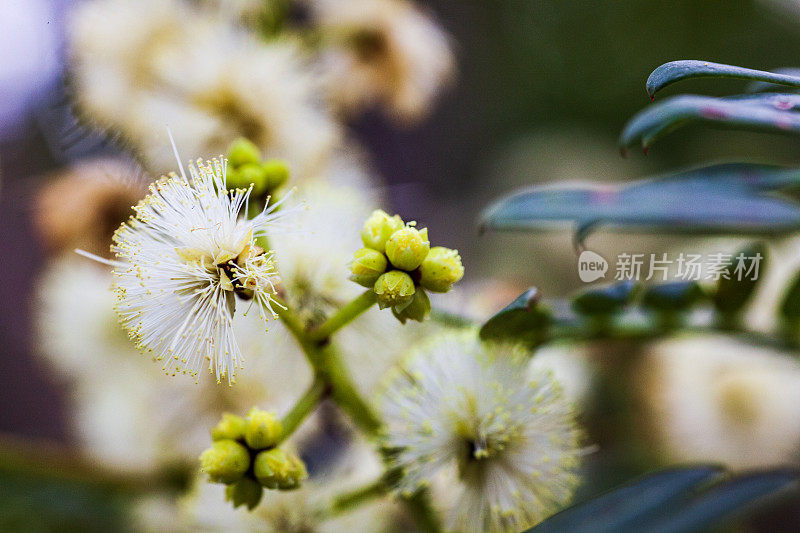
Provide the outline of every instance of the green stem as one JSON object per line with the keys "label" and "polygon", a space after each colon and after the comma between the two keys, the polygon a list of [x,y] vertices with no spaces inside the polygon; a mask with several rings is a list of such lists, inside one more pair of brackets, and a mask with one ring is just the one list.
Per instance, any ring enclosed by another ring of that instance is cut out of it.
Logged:
{"label": "green stem", "polygon": [[344,513],[352,508],[384,495],[388,493],[388,487],[383,477],[362,487],[340,494],[334,498],[330,508],[333,515]]}
{"label": "green stem", "polygon": [[437,513],[432,508],[428,491],[425,489],[420,489],[411,496],[402,500],[415,522],[419,527],[421,531],[429,533],[437,533],[442,530]]}
{"label": "green stem", "polygon": [[295,338],[318,377],[322,379],[326,385],[330,387],[331,396],[356,424],[369,435],[375,435],[382,424],[371,408],[358,392],[341,360],[337,351],[331,345],[312,340],[299,319],[291,310],[276,306],[276,313]]}
{"label": "green stem", "polygon": [[318,365],[316,348],[313,342],[309,338],[305,328],[299,317],[293,312],[282,302],[276,299],[277,304],[274,308],[280,320],[289,331],[298,343],[313,368],[316,369]]}
{"label": "green stem", "polygon": [[297,401],[293,407],[282,419],[282,425],[284,438],[290,436],[315,409],[327,393],[328,387],[324,380],[318,376],[314,380],[303,396]]}
{"label": "green stem", "polygon": [[368,436],[375,436],[382,424],[370,405],[363,399],[353,383],[338,353],[333,346],[328,345],[320,348],[320,363],[318,370],[324,375],[331,387],[331,393],[333,398],[337,403],[348,415]]}
{"label": "green stem", "polygon": [[[280,308],[276,310],[279,317],[295,338],[315,371],[318,378],[330,392],[333,399],[338,405],[365,434],[375,437],[382,424],[370,405],[364,400],[353,383],[335,347],[326,341],[331,334],[351,321],[375,303],[373,291],[367,291],[333,316],[316,331],[313,337],[307,331],[298,317],[289,309]],[[421,531],[438,533],[440,529],[437,515],[431,506],[427,492],[421,490],[411,497],[402,500]],[[351,494],[351,498],[365,500],[369,496],[377,496],[378,487],[373,487],[367,494],[357,495]],[[294,410],[308,408],[296,406]]]}
{"label": "green stem", "polygon": [[328,339],[331,335],[352,321],[373,306],[377,302],[377,297],[372,289],[368,289],[361,294],[330,317],[326,321],[310,334],[311,339],[318,342],[323,342]]}
{"label": "green stem", "polygon": [[[389,492],[390,486],[386,476],[382,476],[381,478],[371,483],[339,495],[333,499],[329,512],[334,515],[341,514],[357,506],[383,496]],[[399,499],[407,510],[418,526],[420,531],[438,533],[441,529],[438,516],[431,505],[429,495],[426,490],[422,489],[411,496]]]}

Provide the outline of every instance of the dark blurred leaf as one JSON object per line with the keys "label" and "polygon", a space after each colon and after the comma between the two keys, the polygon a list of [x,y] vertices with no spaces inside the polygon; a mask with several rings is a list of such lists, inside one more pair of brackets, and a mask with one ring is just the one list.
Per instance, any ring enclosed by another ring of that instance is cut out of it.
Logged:
{"label": "dark blurred leaf", "polygon": [[[712,297],[713,306],[720,312],[729,314],[738,312],[743,308],[754,292],[766,268],[767,262],[767,251],[764,243],[755,243],[733,254],[731,260],[723,270],[724,275],[720,277]],[[748,275],[751,269],[758,269],[757,275]]]}
{"label": "dark blurred leaf", "polygon": [[492,317],[481,327],[479,335],[481,339],[498,341],[513,340],[523,343],[532,349],[545,339],[551,319],[551,312],[540,303],[541,296],[537,288],[529,288],[506,307]]}
{"label": "dark blurred leaf", "polygon": [[671,84],[681,80],[693,78],[733,78],[768,82],[785,86],[800,87],[800,77],[784,74],[755,70],[741,67],[698,60],[680,60],[663,64],[654,70],[647,79],[646,88],[648,95],[652,98],[661,89]]}
{"label": "dark blurred leaf", "polygon": [[684,502],[686,494],[701,485],[719,477],[721,470],[712,466],[698,466],[667,470],[648,475],[631,483],[608,492],[586,502],[577,504],[551,517],[529,531],[537,533],[546,533],[568,531],[592,532],[619,531],[620,526],[678,499]]}
{"label": "dark blurred leaf", "polygon": [[40,475],[22,475],[15,473],[0,472],[0,531],[83,532],[126,531],[132,529],[126,525],[128,521],[118,494],[109,493],[96,485],[51,478]]}
{"label": "dark blurred leaf", "polygon": [[753,510],[769,496],[776,496],[797,488],[798,472],[777,470],[738,476],[718,484],[703,492],[684,504],[666,506],[653,516],[643,516],[625,526],[632,531],[647,531],[651,533],[688,533],[705,530],[714,525],[737,514],[741,515]]}
{"label": "dark blurred leaf", "polygon": [[620,136],[619,143],[621,147],[630,147],[639,142],[645,150],[660,137],[690,122],[706,122],[729,127],[770,132],[800,134],[800,114],[791,110],[797,109],[800,95],[782,94],[759,94],[725,98],[690,95],[676,96],[650,106],[639,112],[627,123]]}
{"label": "dark blurred leaf", "polygon": [[647,287],[642,297],[642,307],[664,311],[680,311],[688,309],[697,303],[703,298],[704,294],[697,282],[693,281],[677,281],[673,282],[663,283]]}
{"label": "dark blurred leaf", "polygon": [[634,281],[627,280],[613,284],[585,289],[576,295],[572,301],[572,307],[575,312],[585,315],[612,314],[618,312],[626,305],[630,302],[635,292],[636,284]]}
{"label": "dark blurred leaf", "polygon": [[748,164],[724,164],[686,171],[615,187],[587,186],[583,188],[545,187],[526,190],[497,201],[483,213],[481,226],[485,229],[538,231],[550,229],[558,223],[574,223],[582,236],[590,229],[605,225],[620,229],[638,231],[656,230],[660,232],[702,234],[719,233],[774,234],[787,233],[800,229],[800,206],[781,197],[764,194],[772,190],[797,186],[800,182],[800,170]]}
{"label": "dark blurred leaf", "polygon": [[779,470],[726,478],[716,468],[708,466],[697,466],[664,471],[652,474],[584,503],[578,504],[551,517],[529,531],[533,533],[545,533],[567,531],[578,533],[612,533],[620,531],[675,532],[689,532],[702,530],[734,515],[754,508],[759,503],[763,503],[765,497],[779,494],[790,488],[796,488],[798,473]]}

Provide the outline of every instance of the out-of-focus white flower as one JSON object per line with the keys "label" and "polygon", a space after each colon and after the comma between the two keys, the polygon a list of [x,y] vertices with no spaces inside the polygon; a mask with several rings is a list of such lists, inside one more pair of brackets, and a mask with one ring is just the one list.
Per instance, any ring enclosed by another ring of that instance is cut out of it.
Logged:
{"label": "out-of-focus white flower", "polygon": [[[290,334],[278,322],[273,326],[267,339],[261,319],[253,313],[234,321],[234,333],[249,362],[247,370],[239,375],[235,387],[219,387],[213,375],[203,375],[198,385],[189,379],[169,379],[149,361],[142,358],[121,327],[113,310],[115,297],[111,290],[112,276],[105,268],[78,257],[68,257],[51,263],[38,285],[38,335],[41,354],[56,371],[68,390],[74,436],[84,452],[108,468],[120,470],[147,472],[173,460],[194,464],[200,452],[209,445],[209,429],[216,424],[223,412],[245,413],[253,406],[273,409],[282,414],[288,411],[312,381],[311,371]],[[301,429],[301,435],[315,430],[313,417]]]}
{"label": "out-of-focus white flower", "polygon": [[307,209],[298,209],[292,219],[299,231],[270,237],[269,244],[275,252],[288,305],[305,320],[312,323],[319,320],[339,303],[345,303],[363,291],[359,286],[349,281],[348,263],[352,260],[352,253],[359,248],[359,233],[364,220],[371,211],[374,200],[368,192],[347,186],[335,186],[319,180],[300,185],[296,194],[286,202],[292,206],[304,205]]}
{"label": "out-of-focus white flower", "polygon": [[527,372],[527,354],[509,346],[487,346],[480,343],[472,331],[444,335],[417,349],[391,378],[381,396],[381,409],[387,428],[385,444],[392,454],[392,462],[404,472],[398,488],[403,492],[412,492],[422,486],[433,484],[435,495],[443,500],[448,513],[448,527],[460,531],[491,531],[520,530],[538,522],[568,502],[577,483],[576,470],[581,452],[580,437],[571,408],[563,397],[559,386],[548,372]]}
{"label": "out-of-focus white flower", "polygon": [[754,297],[748,305],[745,316],[748,327],[760,331],[773,332],[778,325],[779,311],[787,290],[794,280],[800,270],[800,238],[789,238],[776,242],[770,243],[766,265],[762,264],[759,273],[759,282]]}
{"label": "out-of-focus white flower", "polygon": [[150,194],[135,206],[136,215],[115,232],[112,250],[119,261],[114,266],[117,311],[123,324],[138,347],[163,363],[167,373],[181,372],[197,376],[205,364],[219,381],[225,376],[231,384],[236,367],[242,367],[243,359],[232,328],[237,296],[252,299],[261,318],[266,322],[268,313],[274,315],[272,304],[278,278],[271,253],[256,246],[255,239],[275,229],[276,222],[285,212],[274,212],[280,204],[275,204],[252,219],[239,216],[248,201],[250,190],[227,191],[225,180],[225,162],[216,161],[189,165],[189,174],[165,176],[151,185]]}
{"label": "out-of-focus white flower", "polygon": [[549,344],[537,349],[534,353],[529,368],[530,377],[534,379],[543,372],[551,372],[554,378],[562,387],[566,398],[575,405],[581,405],[587,398],[592,388],[593,371],[586,352],[586,346],[578,343],[567,343],[563,344]]}
{"label": "out-of-focus white flower", "polygon": [[671,460],[722,462],[733,468],[753,468],[798,461],[800,442],[800,364],[778,352],[719,335],[682,338],[662,342],[654,346],[645,363],[645,400],[653,418],[652,426]]}
{"label": "out-of-focus white flower", "polygon": [[260,41],[209,9],[194,8],[180,0],[91,0],[75,8],[69,27],[72,63],[72,78],[78,110],[85,118],[114,133],[118,133],[143,155],[151,170],[159,174],[170,168],[172,160],[162,133],[167,125],[173,131],[178,145],[199,157],[210,158],[223,153],[236,137],[245,136],[257,144],[268,157],[279,157],[288,161],[295,177],[300,178],[316,175],[324,168],[340,138],[339,129],[324,110],[320,82],[305,64],[299,46],[287,40]]}
{"label": "out-of-focus white flower", "polygon": [[434,99],[445,84],[453,78],[455,68],[453,55],[446,35],[428,16],[417,9],[412,3],[402,0],[309,0],[315,22],[320,26],[326,46],[321,51],[321,67],[327,78],[327,88],[332,104],[342,112],[349,114],[375,104],[385,105],[394,117],[402,121],[415,121],[427,113]]}

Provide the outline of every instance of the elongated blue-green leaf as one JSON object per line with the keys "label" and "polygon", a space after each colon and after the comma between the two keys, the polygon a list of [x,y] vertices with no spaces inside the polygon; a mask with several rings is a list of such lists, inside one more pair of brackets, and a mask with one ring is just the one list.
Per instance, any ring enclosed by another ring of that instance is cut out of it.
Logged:
{"label": "elongated blue-green leaf", "polygon": [[659,472],[558,513],[531,529],[528,533],[547,533],[565,531],[573,533],[615,533],[621,531],[646,531],[650,533],[683,533],[701,531],[735,515],[740,515],[753,510],[768,497],[775,496],[797,487],[798,473],[785,470],[773,470],[724,479],[714,467],[702,466]]}
{"label": "elongated blue-green leaf", "polygon": [[685,311],[695,305],[704,297],[704,293],[696,281],[686,281],[680,280],[652,285],[646,288],[642,297],[642,307],[662,311]]}
{"label": "elongated blue-green leaf", "polygon": [[530,288],[523,293],[507,306],[489,319],[481,328],[479,334],[481,339],[485,340],[506,341],[515,341],[520,342],[531,348],[541,343],[546,337],[548,328],[552,319],[550,311],[541,304],[541,295],[537,288]]}
{"label": "elongated blue-green leaf", "polygon": [[[761,81],[753,81],[747,85],[745,91],[748,92],[753,93],[765,91],[774,91],[779,92],[787,90],[783,85]],[[789,67],[787,68],[774,69],[772,72],[776,74],[781,74],[790,76],[800,78],[800,68]]]}
{"label": "elongated blue-green leaf", "polygon": [[689,533],[703,531],[735,515],[754,510],[765,498],[778,495],[797,488],[798,472],[777,470],[740,476],[721,483],[700,494],[685,504],[664,506],[659,512],[652,516],[644,516],[625,525],[625,529],[632,531],[647,531],[651,533]]}
{"label": "elongated blue-green leaf", "polygon": [[639,142],[646,150],[654,141],[677,128],[692,122],[705,122],[735,128],[792,134],[800,134],[800,113],[793,111],[800,103],[800,95],[780,94],[761,94],[737,97],[721,98],[691,95],[676,96],[650,106],[635,115],[625,126],[620,136],[619,143],[621,147],[630,147]]}
{"label": "elongated blue-green leaf", "polygon": [[680,60],[663,64],[654,70],[650,75],[646,84],[646,91],[652,99],[658,91],[671,84],[681,80],[693,78],[732,78],[759,81],[794,87],[800,87],[800,77],[784,74],[756,70],[730,65],[722,64],[699,60]]}
{"label": "elongated blue-green leaf", "polygon": [[571,507],[549,518],[529,531],[533,533],[580,532],[584,533],[595,532],[599,533],[621,531],[619,527],[672,502],[685,500],[686,496],[699,486],[719,477],[721,470],[712,466],[698,466],[672,469],[652,474],[590,500]]}
{"label": "elongated blue-green leaf", "polygon": [[499,200],[488,207],[481,217],[482,229],[540,231],[571,224],[583,235],[600,226],[629,231],[656,231],[678,234],[684,233],[697,234],[731,233],[758,234],[784,234],[800,229],[800,205],[767,192],[795,186],[800,182],[800,170],[746,164],[742,165],[730,164],[713,166],[613,187],[586,186],[582,188],[540,187],[529,189]]}
{"label": "elongated blue-green leaf", "polygon": [[618,312],[630,302],[637,288],[637,284],[631,280],[626,280],[607,285],[595,287],[591,287],[580,292],[574,297],[571,304],[574,311],[579,314],[584,315],[612,314]]}

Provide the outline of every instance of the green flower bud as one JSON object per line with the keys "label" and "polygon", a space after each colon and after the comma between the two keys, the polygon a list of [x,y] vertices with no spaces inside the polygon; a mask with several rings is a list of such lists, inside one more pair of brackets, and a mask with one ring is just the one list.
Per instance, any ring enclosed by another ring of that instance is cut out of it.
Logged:
{"label": "green flower bud", "polygon": [[228,178],[227,185],[229,189],[241,188],[246,189],[253,185],[253,195],[258,196],[263,195],[267,190],[267,179],[265,170],[260,164],[248,163],[243,165],[235,170],[236,183],[232,184]]}
{"label": "green flower bud", "polygon": [[246,425],[244,437],[247,444],[250,448],[257,450],[275,446],[282,436],[282,426],[280,420],[276,417],[274,413],[264,411],[253,407],[248,414],[246,421]]}
{"label": "green flower bud", "polygon": [[430,251],[430,245],[427,234],[427,229],[419,230],[413,227],[406,227],[393,233],[387,241],[385,245],[386,254],[390,262],[397,268],[408,271],[412,271],[419,267]]}
{"label": "green flower bud", "polygon": [[388,307],[394,307],[400,310],[410,303],[415,292],[414,282],[407,272],[396,270],[392,270],[381,275],[374,284],[374,290],[378,298],[378,304],[381,309]]}
{"label": "green flower bud", "polygon": [[245,419],[241,417],[228,413],[224,413],[220,421],[211,431],[212,440],[216,441],[226,439],[235,440],[239,440],[243,438],[245,430]]}
{"label": "green flower bud", "polygon": [[263,487],[256,481],[249,477],[244,477],[234,483],[227,486],[225,492],[226,500],[231,502],[235,509],[242,505],[246,506],[249,511],[257,506],[261,499],[263,494]]}
{"label": "green flower bud", "polygon": [[273,489],[290,490],[299,487],[302,480],[306,479],[307,473],[305,466],[297,456],[278,448],[260,452],[256,457],[254,463],[254,474],[259,483],[265,487]]}
{"label": "green flower bud", "polygon": [[393,233],[405,227],[402,220],[398,215],[391,217],[382,210],[375,210],[366,221],[361,232],[362,243],[367,247],[384,253],[386,242]]}
{"label": "green flower bud", "polygon": [[417,288],[411,301],[407,306],[399,311],[395,308],[392,309],[394,316],[404,324],[409,319],[421,322],[427,318],[431,310],[431,303],[425,291],[421,288]]}
{"label": "green flower bud", "polygon": [[288,165],[285,161],[278,159],[270,159],[261,164],[265,176],[266,186],[266,190],[273,191],[285,184],[288,180],[290,174]]}
{"label": "green flower bud", "polygon": [[373,287],[378,278],[386,271],[387,265],[387,260],[384,254],[373,249],[369,248],[362,248],[355,252],[353,261],[350,266],[352,274],[350,277],[351,280],[367,288]]}
{"label": "green flower bud", "polygon": [[228,484],[238,480],[243,476],[250,466],[250,456],[248,450],[242,445],[232,440],[225,439],[214,442],[211,448],[206,449],[200,456],[201,470],[206,473],[211,481]]}
{"label": "green flower bud", "polygon": [[261,153],[257,146],[249,140],[245,138],[237,138],[231,145],[228,152],[228,160],[231,166],[235,167],[239,167],[246,164],[258,164],[261,159]]}
{"label": "green flower bud", "polygon": [[288,454],[291,465],[291,469],[288,477],[279,484],[279,489],[284,490],[292,490],[298,488],[303,480],[307,479],[308,475],[305,465],[301,459],[295,454],[290,453]]}
{"label": "green flower bud", "polygon": [[447,292],[453,284],[459,281],[464,276],[464,268],[457,250],[453,250],[445,247],[434,247],[430,251],[420,266],[420,284],[424,287],[434,292]]}

